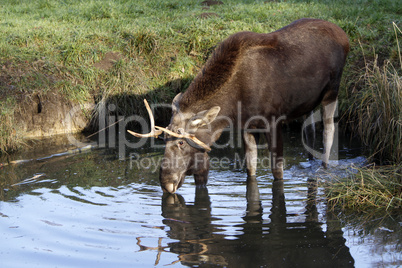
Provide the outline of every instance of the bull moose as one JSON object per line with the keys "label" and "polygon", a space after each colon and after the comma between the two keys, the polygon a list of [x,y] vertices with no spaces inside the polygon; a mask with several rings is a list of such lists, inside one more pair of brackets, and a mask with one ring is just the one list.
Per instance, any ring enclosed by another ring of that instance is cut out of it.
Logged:
{"label": "bull moose", "polygon": [[283,179],[283,152],[282,119],[291,120],[310,113],[321,103],[323,108],[324,141],[323,166],[327,167],[334,134],[334,116],[342,72],[349,49],[348,37],[342,29],[333,23],[317,19],[300,19],[272,33],[239,32],[230,36],[219,45],[185,92],[177,94],[173,101],[171,122],[167,128],[155,126],[153,116],[148,103],[144,100],[149,113],[151,124],[151,132],[147,134],[130,133],[138,137],[158,137],[164,133],[166,147],[160,170],[160,180],[163,191],[173,193],[182,185],[186,175],[194,175],[195,185],[205,185],[208,179],[210,146],[218,139],[224,129],[235,122],[242,129],[248,176],[255,176],[256,172],[258,131],[266,136],[271,157],[272,172],[275,180]]}

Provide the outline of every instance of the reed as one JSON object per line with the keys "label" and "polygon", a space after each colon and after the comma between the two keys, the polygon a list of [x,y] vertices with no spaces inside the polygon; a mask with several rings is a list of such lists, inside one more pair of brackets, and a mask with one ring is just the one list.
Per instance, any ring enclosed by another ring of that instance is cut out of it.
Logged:
{"label": "reed", "polygon": [[374,61],[366,64],[364,73],[360,78],[358,83],[361,88],[353,98],[353,104],[349,109],[349,117],[352,118],[352,129],[360,136],[362,141],[370,151],[371,159],[377,161],[382,164],[397,163],[402,162],[402,148],[401,144],[402,136],[402,76],[400,76],[402,69],[398,69],[388,60],[381,66],[378,61],[377,55]]}
{"label": "reed", "polygon": [[[398,34],[402,33],[396,24],[393,23],[396,39],[398,61],[394,60],[398,64],[394,64],[389,60],[385,60],[382,64],[378,60],[378,55],[375,55],[374,61],[365,63],[364,73],[357,82],[358,90],[357,94],[352,95],[352,104],[349,109],[349,118],[352,118],[352,129],[359,134],[364,144],[369,148],[371,155],[371,159],[383,164],[400,163],[402,159],[402,146],[401,144],[402,136],[402,60],[398,38]],[[400,64],[399,68],[394,66]]]}

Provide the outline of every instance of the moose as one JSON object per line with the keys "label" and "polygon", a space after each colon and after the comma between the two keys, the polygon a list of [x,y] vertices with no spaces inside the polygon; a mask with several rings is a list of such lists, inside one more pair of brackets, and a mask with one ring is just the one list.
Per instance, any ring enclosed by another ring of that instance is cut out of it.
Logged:
{"label": "moose", "polygon": [[316,19],[300,19],[276,31],[269,33],[239,32],[228,37],[217,47],[185,92],[176,95],[172,103],[172,115],[170,123],[166,128],[155,126],[153,115],[148,103],[144,100],[150,117],[151,133],[141,134],[129,131],[134,136],[143,138],[164,135],[166,146],[160,169],[160,183],[164,192],[173,193],[183,184],[185,176],[194,175],[195,184],[203,186],[207,183],[209,168],[209,160],[208,153],[225,128],[236,122],[241,129],[244,142],[247,175],[251,177],[256,175],[258,139],[260,132],[266,136],[271,157],[271,166],[274,180],[283,180],[283,147],[282,126],[283,120],[292,120],[310,113],[321,103],[323,108],[323,141],[324,145],[323,166],[327,168],[334,135],[334,118],[341,78],[349,48],[349,42],[346,33],[338,26],[327,21]]}

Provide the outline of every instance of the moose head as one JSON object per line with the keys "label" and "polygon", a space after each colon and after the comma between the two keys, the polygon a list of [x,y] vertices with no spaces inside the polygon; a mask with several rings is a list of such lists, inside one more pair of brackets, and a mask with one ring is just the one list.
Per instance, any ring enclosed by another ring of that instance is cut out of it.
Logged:
{"label": "moose head", "polygon": [[216,118],[220,110],[220,106],[215,106],[207,110],[204,110],[197,113],[185,112],[180,111],[178,102],[182,94],[178,94],[174,99],[172,105],[173,114],[170,123],[166,128],[155,126],[154,117],[147,101],[143,99],[150,118],[151,132],[146,134],[140,134],[128,130],[129,133],[139,138],[153,137],[157,138],[163,134],[166,145],[164,156],[161,165],[159,178],[163,191],[170,193],[174,193],[183,183],[186,175],[194,175],[196,185],[205,185],[207,181],[209,169],[209,158],[207,153],[212,150],[208,144],[214,143],[214,133],[211,124]]}

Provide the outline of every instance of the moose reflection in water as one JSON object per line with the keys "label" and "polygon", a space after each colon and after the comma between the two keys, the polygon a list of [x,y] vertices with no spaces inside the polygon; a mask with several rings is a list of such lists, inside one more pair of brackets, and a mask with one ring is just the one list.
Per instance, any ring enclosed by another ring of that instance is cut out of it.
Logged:
{"label": "moose reflection in water", "polygon": [[329,211],[326,216],[326,231],[322,227],[323,223],[319,222],[316,202],[317,185],[315,181],[309,181],[307,194],[306,211],[302,222],[287,222],[287,217],[293,216],[286,213],[286,208],[283,181],[273,181],[272,192],[272,205],[269,223],[263,220],[263,209],[260,199],[259,191],[255,177],[249,177],[247,183],[247,209],[243,218],[244,222],[235,226],[239,234],[234,236],[235,239],[228,239],[222,232],[223,225],[216,223],[219,219],[211,214],[211,203],[207,187],[196,187],[194,204],[186,204],[184,198],[177,194],[164,194],[162,201],[162,209],[163,223],[168,226],[167,237],[179,241],[169,243],[158,252],[158,263],[161,252],[172,252],[178,254],[178,260],[182,265],[195,266],[211,265],[231,267],[354,267],[354,261],[345,242],[339,222]]}

